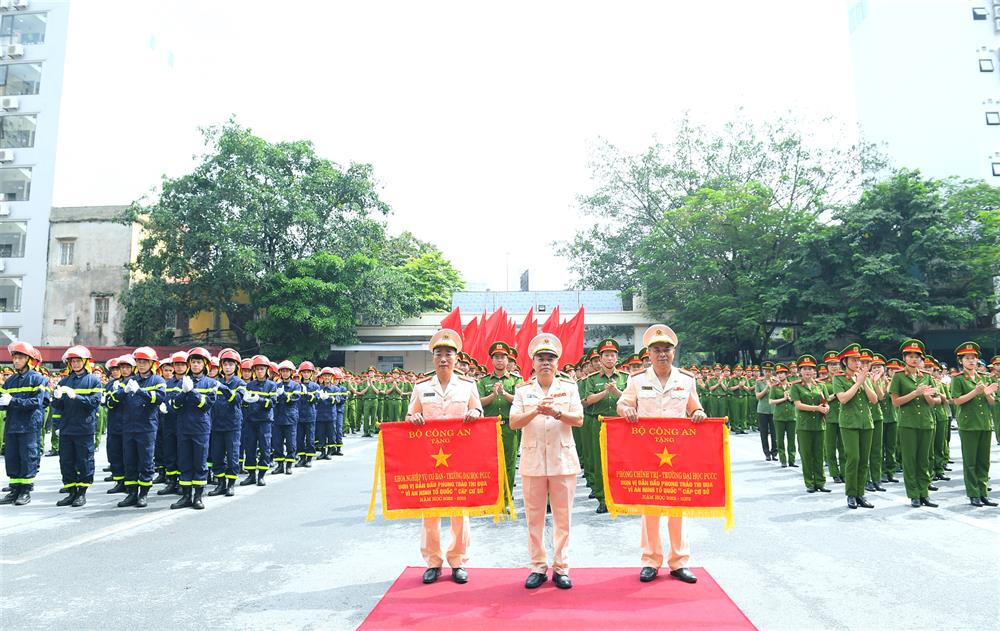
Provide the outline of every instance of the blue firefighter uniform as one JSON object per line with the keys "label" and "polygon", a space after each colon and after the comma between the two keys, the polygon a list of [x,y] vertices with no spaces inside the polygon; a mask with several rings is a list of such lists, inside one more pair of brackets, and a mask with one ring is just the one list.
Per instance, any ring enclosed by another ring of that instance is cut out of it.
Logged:
{"label": "blue firefighter uniform", "polygon": [[276,395],[274,401],[274,424],[272,440],[272,450],[274,454],[275,472],[281,467],[286,474],[291,474],[291,467],[295,460],[295,454],[297,446],[296,437],[299,414],[299,400],[302,396],[301,385],[297,381],[277,381],[277,388],[284,390]]}
{"label": "blue firefighter uniform", "polygon": [[103,388],[99,378],[84,371],[68,375],[59,382],[58,387],[72,390],[75,397],[65,392],[53,399],[52,414],[53,426],[59,430],[60,440],[59,456],[63,485],[78,491],[70,495],[84,495],[86,489],[92,485],[95,471],[94,456],[97,413],[101,403]]}
{"label": "blue firefighter uniform", "polygon": [[208,471],[207,466],[209,441],[212,425],[211,412],[217,395],[218,385],[216,380],[205,375],[188,374],[193,386],[189,392],[183,390],[170,402],[177,415],[178,465],[180,472],[179,484],[182,488],[191,486],[204,487],[207,482]]}
{"label": "blue firefighter uniform", "polygon": [[111,479],[115,482],[115,486],[108,490],[109,494],[121,492],[125,492],[124,482],[125,478],[124,458],[123,427],[122,409],[111,405],[112,394],[123,385],[121,379],[112,379],[107,382],[104,389],[103,405],[107,408],[107,430],[106,453],[111,471]]}
{"label": "blue firefighter uniform", "polygon": [[316,409],[316,429],[315,444],[322,454],[317,459],[324,460],[329,459],[329,455],[332,451],[333,441],[333,429],[336,413],[336,399],[334,395],[335,387],[330,384],[320,385],[316,395],[317,400]]}
{"label": "blue firefighter uniform", "polygon": [[250,475],[239,485],[255,484],[264,486],[263,478],[270,465],[271,444],[276,383],[268,379],[251,381],[246,384],[243,405],[244,424],[241,441],[244,455],[244,467]]}
{"label": "blue firefighter uniform", "polygon": [[299,401],[298,415],[297,440],[298,447],[297,454],[299,461],[296,466],[311,466],[310,461],[317,455],[314,444],[316,431],[317,417],[317,405],[320,400],[318,395],[320,388],[319,384],[314,381],[306,381],[301,383],[302,391]]}
{"label": "blue firefighter uniform", "polygon": [[235,374],[227,380],[224,374],[220,374],[218,380],[218,394],[212,409],[212,449],[211,458],[213,465],[213,472],[218,480],[218,487],[208,495],[225,493],[231,496],[240,467],[239,463],[240,453],[241,434],[244,421],[243,408],[243,397],[247,384]]}
{"label": "blue firefighter uniform", "polygon": [[8,495],[0,499],[0,503],[21,505],[30,501],[30,494],[38,467],[39,457],[38,435],[44,420],[45,407],[49,392],[48,379],[30,368],[22,372],[15,373],[6,379],[1,394],[9,395],[12,399],[0,409],[6,411],[4,434],[6,472],[9,478],[11,490]]}
{"label": "blue firefighter uniform", "polygon": [[[120,407],[123,424],[123,446],[125,473],[125,485],[130,497],[120,502],[121,506],[144,506],[144,501],[137,503],[136,496],[141,496],[144,500],[152,481],[154,470],[153,463],[156,431],[158,423],[158,406],[163,402],[165,394],[165,380],[157,374],[151,372],[144,375],[134,374],[122,381],[122,386],[112,393],[108,403],[111,408]],[[129,384],[135,382],[139,388],[133,392]]]}
{"label": "blue firefighter uniform", "polygon": [[344,417],[348,399],[350,394],[349,389],[341,383],[333,386],[335,393],[335,417],[333,429],[333,451],[334,455],[343,456]]}
{"label": "blue firefighter uniform", "polygon": [[161,456],[164,473],[167,479],[167,486],[156,493],[159,495],[180,494],[180,489],[179,481],[180,473],[178,458],[177,413],[171,402],[181,393],[181,378],[173,377],[165,381],[164,398],[160,412],[160,433],[162,444]]}

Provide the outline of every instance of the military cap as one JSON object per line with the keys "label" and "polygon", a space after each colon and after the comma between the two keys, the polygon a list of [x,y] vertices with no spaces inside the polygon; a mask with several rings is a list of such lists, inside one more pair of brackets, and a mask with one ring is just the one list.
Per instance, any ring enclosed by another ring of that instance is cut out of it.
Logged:
{"label": "military cap", "polygon": [[777,363],[775,367],[775,371],[780,373],[781,372],[788,372],[788,367],[783,363]]}
{"label": "military cap", "polygon": [[1000,355],[999,355],[992,357],[990,361],[991,365],[1000,365]]}
{"label": "military cap", "polygon": [[774,363],[769,361],[765,361],[762,365],[762,368],[766,370],[773,370],[774,368]]}
{"label": "military cap", "polygon": [[721,370],[723,369],[723,365],[719,363],[716,363],[712,366],[713,370]]}
{"label": "military cap", "polygon": [[598,344],[596,348],[597,353],[600,354],[607,351],[613,351],[617,353],[620,351],[620,345],[615,339],[611,338],[606,338],[601,340]]}
{"label": "military cap", "polygon": [[[440,346],[448,347],[452,348],[461,355],[462,343],[462,338],[457,332],[451,329],[441,329],[433,335],[429,343],[429,350],[433,351]],[[373,371],[373,367],[369,369]]]}
{"label": "military cap", "polygon": [[647,347],[643,347],[639,352],[640,360],[645,359],[649,357],[649,352]]}
{"label": "military cap", "polygon": [[655,343],[666,343],[677,347],[677,336],[671,328],[662,324],[654,324],[646,329],[642,338],[644,347],[646,348]]}
{"label": "military cap", "polygon": [[839,363],[840,359],[840,354],[836,351],[829,350],[825,352],[823,356],[823,361],[825,364],[834,363]]}
{"label": "military cap", "polygon": [[873,356],[872,363],[875,365],[886,365],[886,359],[884,355],[878,353],[874,353]]}
{"label": "military cap", "polygon": [[860,356],[860,360],[863,362],[872,362],[874,359],[874,355],[871,349],[863,348],[859,350]]}
{"label": "military cap", "polygon": [[509,353],[510,357],[516,360],[518,357],[518,352],[516,348],[517,347],[509,347]]}
{"label": "military cap", "polygon": [[968,341],[963,343],[957,347],[955,352],[956,356],[960,358],[961,356],[971,354],[979,357],[981,354],[980,346],[975,342]]}
{"label": "military cap", "polygon": [[510,356],[511,352],[511,347],[506,343],[502,341],[495,341],[490,345],[488,353],[491,358],[494,354],[501,353]]}
{"label": "military cap", "polygon": [[903,364],[900,359],[894,358],[890,358],[886,363],[887,369],[894,370],[900,370],[904,368]]}
{"label": "military cap", "polygon": [[828,373],[827,365],[823,364],[819,366],[818,371],[821,374]]}
{"label": "military cap", "polygon": [[587,355],[587,360],[592,361],[598,359],[598,354],[596,348],[595,349],[591,349]]}
{"label": "military cap", "polygon": [[528,346],[528,353],[533,358],[540,353],[547,353],[555,355],[558,358],[562,353],[562,343],[556,336],[550,333],[541,333],[533,338]]}
{"label": "military cap", "polygon": [[816,359],[812,355],[804,354],[798,360],[798,367],[811,367],[816,368],[817,364]]}
{"label": "military cap", "polygon": [[901,354],[913,353],[917,353],[921,355],[925,355],[925,348],[924,343],[916,339],[908,339],[901,345],[900,350]]}
{"label": "military cap", "polygon": [[838,358],[842,361],[852,357],[857,358],[861,358],[861,349],[860,344],[854,343],[850,344],[841,351]]}
{"label": "military cap", "polygon": [[739,363],[738,363],[734,365],[733,370],[738,370],[742,371],[743,370],[743,366]]}

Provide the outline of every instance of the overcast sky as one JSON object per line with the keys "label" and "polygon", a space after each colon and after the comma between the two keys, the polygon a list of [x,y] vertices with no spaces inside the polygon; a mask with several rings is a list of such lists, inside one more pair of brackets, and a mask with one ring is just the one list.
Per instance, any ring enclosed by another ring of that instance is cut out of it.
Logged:
{"label": "overcast sky", "polygon": [[320,155],[340,163],[371,162],[394,213],[389,221],[392,232],[408,230],[442,248],[473,288],[516,289],[519,273],[530,266],[532,290],[561,289],[572,280],[568,262],[554,255],[550,242],[570,237],[581,224],[575,197],[592,189],[588,163],[601,137],[632,152],[645,148],[656,136],[668,140],[682,112],[709,123],[726,120],[740,105],[757,118],[790,109],[808,118],[832,115],[853,128],[855,113],[846,9],[843,0],[596,2],[310,2],[202,1],[150,2],[89,0],[72,2],[54,192],[55,206],[125,204],[149,191],[164,173],[174,177],[189,170],[202,147],[197,127],[222,122],[231,115],[269,141],[312,139]]}

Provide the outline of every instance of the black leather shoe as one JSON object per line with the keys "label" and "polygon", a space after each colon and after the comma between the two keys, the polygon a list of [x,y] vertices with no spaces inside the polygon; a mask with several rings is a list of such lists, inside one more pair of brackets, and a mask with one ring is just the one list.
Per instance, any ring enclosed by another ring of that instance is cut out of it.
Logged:
{"label": "black leather shoe", "polygon": [[844,479],[840,476],[834,476],[833,478],[833,482],[836,483],[842,484],[844,483]]}
{"label": "black leather shoe", "polygon": [[546,573],[531,572],[525,582],[525,588],[530,589],[534,589],[539,587],[547,581],[548,577]]}
{"label": "black leather shoe", "polygon": [[[946,466],[942,468],[944,469],[942,470],[947,471],[952,471],[953,469],[949,467]],[[948,462],[951,463],[951,461]]]}
{"label": "black leather shoe", "polygon": [[932,484],[929,484],[928,486],[928,490],[933,491],[938,491],[939,489],[940,488]]}
{"label": "black leather shoe", "polygon": [[71,505],[73,507],[83,507],[86,503],[86,493],[87,487],[77,487],[77,492],[74,500]]}
{"label": "black leather shoe", "polygon": [[990,499],[989,497],[984,496],[979,498],[984,506],[994,507],[998,506],[998,503]]}
{"label": "black leather shoe", "polygon": [[679,568],[670,572],[671,576],[680,580],[684,582],[692,584],[697,582],[697,577],[687,568]]}
{"label": "black leather shoe", "polygon": [[865,486],[865,490],[870,492],[874,492],[877,490],[876,489],[873,482],[869,481],[870,482],[867,482]]}
{"label": "black leather shoe", "polygon": [[460,584],[464,584],[468,582],[468,572],[463,568],[452,568],[452,580],[456,583]]}
{"label": "black leather shoe", "polygon": [[788,465],[783,463],[782,465],[781,463],[781,468],[787,468]]}
{"label": "black leather shoe", "polygon": [[553,574],[553,581],[556,587],[562,589],[569,589],[573,586],[570,578],[568,575],[560,574]]}
{"label": "black leather shoe", "polygon": [[864,508],[874,508],[873,504],[867,501],[867,499],[863,496],[857,497],[857,505]]}
{"label": "black leather shoe", "polygon": [[[56,506],[61,507],[70,506],[76,498],[76,488],[74,487],[71,492],[68,496],[56,502]],[[979,498],[975,498],[977,502]],[[981,502],[978,504],[981,506]]]}
{"label": "black leather shoe", "polygon": [[919,499],[915,498],[913,498],[910,503],[911,507],[918,508],[922,505]]}
{"label": "black leather shoe", "polygon": [[599,504],[598,508],[596,509],[596,513],[599,514],[603,514],[608,512],[606,505],[603,501],[600,501]]}
{"label": "black leather shoe", "polygon": [[797,468],[800,466],[792,461],[790,464],[789,462],[789,467]]}
{"label": "black leather shoe", "polygon": [[830,493],[832,491],[831,490],[822,486],[821,486],[816,489],[816,490],[820,492],[826,493]]}
{"label": "black leather shoe", "polygon": [[980,498],[976,497],[972,497],[971,499],[970,497],[970,504],[975,507],[982,507],[984,506]]}
{"label": "black leather shoe", "polygon": [[128,493],[129,492],[125,485],[123,480],[118,480],[115,485],[110,489],[108,489],[106,493],[109,494]]}
{"label": "black leather shoe", "polygon": [[433,583],[438,579],[441,573],[441,568],[428,568],[423,574],[422,580],[424,584],[428,584]]}
{"label": "black leather shoe", "polygon": [[248,474],[247,478],[238,483],[240,487],[241,486],[248,486],[256,484],[256,470],[251,470]]}
{"label": "black leather shoe", "polygon": [[588,496],[588,499],[596,499],[596,495],[595,491],[591,491]]}
{"label": "black leather shoe", "polygon": [[897,483],[900,481],[891,475],[887,475],[886,477],[886,481],[892,483]]}
{"label": "black leather shoe", "polygon": [[765,455],[765,460],[767,461],[771,461],[771,456],[769,455]]}
{"label": "black leather shoe", "polygon": [[875,484],[874,482],[874,487],[876,491],[885,492],[887,489],[876,482]]}
{"label": "black leather shoe", "polygon": [[641,568],[639,577],[641,582],[650,582],[654,580],[657,576],[658,572],[658,568],[648,567],[649,566]]}
{"label": "black leather shoe", "polygon": [[858,507],[855,496],[848,496],[847,499],[847,505],[849,509],[855,509]]}
{"label": "black leather shoe", "polygon": [[938,504],[931,502],[928,497],[921,497],[919,501],[922,506],[933,508],[937,508]]}
{"label": "black leather shoe", "polygon": [[133,490],[130,490],[126,498],[117,503],[117,507],[126,507],[135,506],[137,502],[138,498],[138,490],[133,487]]}
{"label": "black leather shoe", "polygon": [[807,493],[815,493],[816,491],[816,489],[812,487],[809,487],[806,489]]}
{"label": "black leather shoe", "polygon": [[950,477],[942,474],[943,475],[939,475],[938,478],[941,481],[950,481],[951,479]]}

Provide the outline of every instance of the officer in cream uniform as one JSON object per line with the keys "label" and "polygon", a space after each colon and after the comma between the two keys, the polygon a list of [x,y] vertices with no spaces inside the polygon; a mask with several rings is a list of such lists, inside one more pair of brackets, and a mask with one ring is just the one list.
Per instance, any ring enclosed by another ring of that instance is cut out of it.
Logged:
{"label": "officer in cream uniform", "polygon": [[583,409],[577,386],[570,380],[556,376],[557,363],[562,351],[562,343],[553,334],[542,333],[529,342],[528,353],[532,358],[535,375],[530,381],[517,387],[511,407],[510,429],[523,429],[520,465],[532,570],[524,585],[527,589],[537,588],[547,580],[547,555],[543,541],[546,506],[549,501],[552,507],[554,556],[553,581],[558,588],[567,589],[572,587],[568,572],[568,552],[570,517],[580,465],[572,430],[583,425]]}
{"label": "officer in cream uniform", "polygon": [[[694,423],[701,423],[706,417],[696,391],[696,379],[692,373],[672,366],[678,339],[672,329],[662,324],[657,324],[648,328],[643,335],[643,344],[650,352],[651,366],[642,372],[631,376],[617,406],[617,413],[631,422],[639,422],[639,417],[691,418]],[[664,556],[659,526],[660,516],[645,515],[643,519],[641,544],[642,550],[642,567],[639,580],[646,582],[654,580],[663,562]],[[690,552],[682,517],[669,517],[668,522],[670,548],[667,560],[671,576],[688,583],[695,583],[698,578],[687,568]]]}
{"label": "officer in cream uniform", "polygon": [[[458,354],[461,350],[462,340],[458,333],[450,329],[441,329],[430,340],[429,349],[432,353],[435,373],[415,383],[413,387],[406,420],[416,425],[423,425],[426,420],[464,418],[466,422],[471,422],[482,416],[482,407],[475,380],[459,375],[455,369]],[[452,542],[445,555],[442,551],[440,536],[440,517],[424,518],[421,551],[428,568],[423,575],[423,583],[433,583],[439,578],[445,556],[452,571],[452,578],[457,583],[467,583],[468,574],[464,567],[468,559],[468,549],[470,541],[470,526],[468,516],[450,518]]]}

